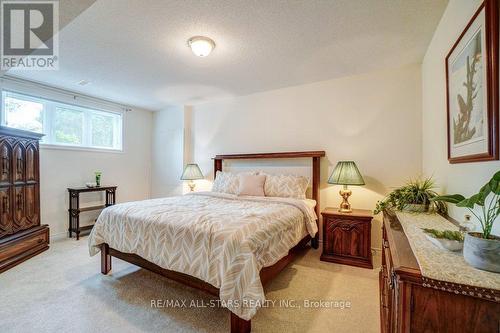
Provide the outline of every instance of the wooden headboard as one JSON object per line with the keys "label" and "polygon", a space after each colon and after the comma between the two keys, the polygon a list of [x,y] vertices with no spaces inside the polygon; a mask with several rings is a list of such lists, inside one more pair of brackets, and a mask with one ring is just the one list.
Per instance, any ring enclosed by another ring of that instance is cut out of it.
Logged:
{"label": "wooden headboard", "polygon": [[[217,171],[222,171],[223,160],[250,159],[265,159],[288,158],[312,158],[312,197],[316,202],[315,210],[318,217],[320,216],[320,193],[319,189],[320,181],[320,158],[325,156],[325,151],[305,151],[301,152],[290,152],[268,153],[237,154],[216,155],[213,159],[214,161],[214,180]],[[318,244],[319,236],[319,231],[315,237],[313,246]],[[318,228],[319,230],[319,223],[317,219]]]}

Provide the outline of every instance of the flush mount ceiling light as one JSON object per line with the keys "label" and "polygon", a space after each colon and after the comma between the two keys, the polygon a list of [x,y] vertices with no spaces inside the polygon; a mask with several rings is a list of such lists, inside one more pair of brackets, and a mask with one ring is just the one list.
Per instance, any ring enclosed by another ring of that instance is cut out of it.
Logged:
{"label": "flush mount ceiling light", "polygon": [[211,39],[207,37],[201,36],[193,36],[195,37],[191,37],[188,41],[188,45],[191,49],[193,53],[197,56],[201,57],[205,57],[209,55],[215,47],[215,42]]}

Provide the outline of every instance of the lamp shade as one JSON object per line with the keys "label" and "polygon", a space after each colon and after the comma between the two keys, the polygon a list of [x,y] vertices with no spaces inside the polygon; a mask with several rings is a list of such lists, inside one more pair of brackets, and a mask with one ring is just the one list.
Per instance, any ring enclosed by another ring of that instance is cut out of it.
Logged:
{"label": "lamp shade", "polygon": [[334,170],[330,176],[328,180],[328,184],[351,185],[365,185],[365,182],[356,165],[354,161],[341,161],[337,163],[337,164]]}
{"label": "lamp shade", "polygon": [[198,165],[196,164],[187,164],[180,179],[183,180],[190,180],[203,179],[204,177]]}

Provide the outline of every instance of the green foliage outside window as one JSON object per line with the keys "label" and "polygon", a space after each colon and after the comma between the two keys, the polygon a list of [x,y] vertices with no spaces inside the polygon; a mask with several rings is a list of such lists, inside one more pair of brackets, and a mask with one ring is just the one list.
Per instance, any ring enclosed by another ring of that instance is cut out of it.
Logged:
{"label": "green foliage outside window", "polygon": [[69,109],[57,108],[56,111],[56,115],[54,119],[54,129],[55,141],[59,143],[72,144],[81,144],[83,140],[83,112]]}
{"label": "green foliage outside window", "polygon": [[113,147],[113,118],[108,116],[98,114],[94,114],[91,119],[92,125],[92,145],[102,147]]}

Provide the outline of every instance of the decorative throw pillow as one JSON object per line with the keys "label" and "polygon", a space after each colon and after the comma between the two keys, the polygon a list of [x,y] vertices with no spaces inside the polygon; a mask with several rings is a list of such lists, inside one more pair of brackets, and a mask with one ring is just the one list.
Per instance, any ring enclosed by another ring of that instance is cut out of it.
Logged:
{"label": "decorative throw pillow", "polygon": [[266,196],[275,197],[288,197],[302,199],[306,199],[306,193],[309,182],[309,180],[307,177],[292,175],[267,175],[264,187],[264,191]]}
{"label": "decorative throw pillow", "polygon": [[264,190],[264,186],[266,179],[266,175],[259,175],[243,174],[239,174],[239,186],[238,195],[259,196],[265,196]]}
{"label": "decorative throw pillow", "polygon": [[235,173],[227,172],[217,171],[215,180],[212,189],[213,192],[226,193],[233,194],[237,194],[239,188],[239,184],[238,175],[234,174]]}
{"label": "decorative throw pillow", "polygon": [[212,189],[213,192],[233,194],[237,194],[239,189],[239,175],[256,175],[258,172],[246,172],[237,174],[229,172],[217,171],[215,180]]}

